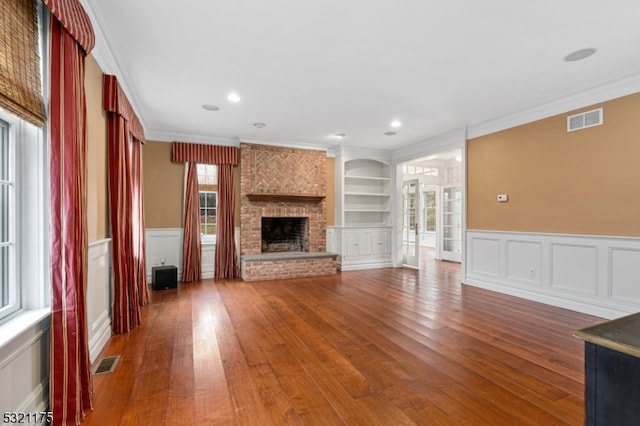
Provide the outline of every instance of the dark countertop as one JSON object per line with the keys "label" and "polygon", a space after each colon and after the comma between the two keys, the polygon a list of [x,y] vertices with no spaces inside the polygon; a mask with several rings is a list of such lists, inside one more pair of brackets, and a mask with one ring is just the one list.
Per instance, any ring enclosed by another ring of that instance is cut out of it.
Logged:
{"label": "dark countertop", "polygon": [[640,313],[630,315],[577,331],[574,336],[582,339],[588,342],[636,357],[640,358]]}

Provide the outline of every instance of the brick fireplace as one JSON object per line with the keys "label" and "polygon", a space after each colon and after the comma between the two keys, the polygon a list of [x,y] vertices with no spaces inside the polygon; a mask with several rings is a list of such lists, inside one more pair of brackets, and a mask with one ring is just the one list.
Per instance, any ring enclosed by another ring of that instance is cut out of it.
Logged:
{"label": "brick fireplace", "polygon": [[[240,147],[241,163],[241,242],[240,246],[242,278],[249,281],[336,274],[336,255],[326,252],[326,154],[322,151],[288,148],[242,143]],[[276,224],[276,240],[284,234],[285,228],[291,228],[302,219],[302,237],[298,236],[268,243],[263,242],[263,231]],[[265,244],[272,247],[265,250]]]}

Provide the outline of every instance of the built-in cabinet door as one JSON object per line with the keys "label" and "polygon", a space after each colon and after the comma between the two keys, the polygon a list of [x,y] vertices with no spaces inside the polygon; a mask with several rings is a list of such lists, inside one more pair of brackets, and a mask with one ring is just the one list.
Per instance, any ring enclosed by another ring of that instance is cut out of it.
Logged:
{"label": "built-in cabinet door", "polygon": [[360,230],[344,230],[344,240],[343,257],[346,259],[353,259],[370,257],[375,256],[386,256],[390,254],[391,242],[391,231],[386,229],[382,230],[370,229],[364,229]]}
{"label": "built-in cabinet door", "polygon": [[357,256],[357,246],[358,248],[357,239],[357,233],[354,231],[343,231],[343,239],[344,243],[343,250],[343,255],[342,255],[345,259],[354,258]]}
{"label": "built-in cabinet door", "polygon": [[371,233],[372,240],[371,251],[372,256],[386,256],[390,254],[391,242],[391,231],[387,230],[378,230]]}
{"label": "built-in cabinet door", "polygon": [[366,257],[371,255],[371,234],[369,231],[361,230],[350,230],[344,232],[344,242],[345,240],[344,255],[345,258],[357,258]]}

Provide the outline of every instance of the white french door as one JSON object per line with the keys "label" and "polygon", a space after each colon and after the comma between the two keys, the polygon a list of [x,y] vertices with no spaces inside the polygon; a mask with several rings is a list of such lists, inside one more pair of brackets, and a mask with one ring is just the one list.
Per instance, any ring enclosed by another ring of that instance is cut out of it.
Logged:
{"label": "white french door", "polygon": [[419,179],[414,179],[403,182],[403,194],[402,229],[403,251],[403,264],[407,266],[419,268],[419,213],[420,200]]}

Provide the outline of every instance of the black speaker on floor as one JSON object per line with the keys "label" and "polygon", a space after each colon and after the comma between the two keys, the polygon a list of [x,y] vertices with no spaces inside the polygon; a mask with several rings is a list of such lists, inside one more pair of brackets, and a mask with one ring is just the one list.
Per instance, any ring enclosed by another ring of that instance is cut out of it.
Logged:
{"label": "black speaker on floor", "polygon": [[170,265],[166,266],[152,267],[152,286],[153,290],[159,290],[175,288],[177,287],[177,266]]}

